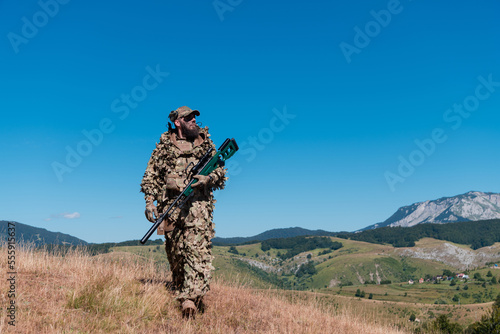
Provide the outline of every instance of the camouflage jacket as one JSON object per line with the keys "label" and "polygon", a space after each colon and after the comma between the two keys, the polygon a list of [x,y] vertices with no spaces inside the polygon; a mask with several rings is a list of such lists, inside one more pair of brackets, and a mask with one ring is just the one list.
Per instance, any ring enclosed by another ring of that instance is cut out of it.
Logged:
{"label": "camouflage jacket", "polygon": [[[170,130],[162,134],[160,140],[153,151],[142,180],[141,185],[141,190],[145,195],[146,201],[156,201],[158,210],[161,214],[166,206],[170,204],[177,197],[187,184],[187,177],[188,172],[210,148],[214,148],[214,155],[216,151],[215,145],[210,138],[207,127],[200,129],[200,136],[193,142],[177,138],[175,130]],[[202,200],[213,201],[213,190],[218,189],[223,189],[226,179],[225,175],[226,171],[223,167],[219,167],[210,174],[211,179],[204,191],[197,191],[196,196],[198,200]]]}

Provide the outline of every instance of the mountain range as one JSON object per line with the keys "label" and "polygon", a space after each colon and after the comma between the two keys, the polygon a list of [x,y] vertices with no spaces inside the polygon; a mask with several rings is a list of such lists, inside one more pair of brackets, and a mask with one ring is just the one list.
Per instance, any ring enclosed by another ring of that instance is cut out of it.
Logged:
{"label": "mountain range", "polygon": [[7,239],[9,224],[10,223],[15,225],[15,235],[16,243],[23,242],[33,243],[35,247],[46,244],[63,245],[87,245],[87,242],[78,238],[74,237],[70,235],[58,232],[52,232],[43,228],[39,228],[16,222],[0,221],[0,240],[5,240]]}
{"label": "mountain range", "polygon": [[[500,194],[475,191],[471,191],[464,194],[416,203],[399,208],[393,215],[383,222],[371,225],[358,232],[384,227],[412,227],[420,224],[429,223],[440,224],[500,219]],[[314,236],[335,236],[341,234],[322,230],[311,230],[297,227],[268,230],[252,237],[213,238],[214,245],[225,245],[240,244],[255,241],[262,241],[277,238],[287,238],[307,235]],[[63,233],[46,231],[46,229],[33,227],[25,224],[16,223],[16,236],[18,240],[31,241],[36,245],[49,244],[87,245],[86,241],[77,238]],[[0,240],[5,238],[7,234],[7,221],[0,221]]]}
{"label": "mountain range", "polygon": [[362,230],[378,228],[387,226],[394,227],[398,226],[405,227],[410,227],[424,223],[433,223],[437,224],[450,223],[496,219],[500,218],[500,194],[496,193],[487,193],[475,191],[471,191],[464,194],[451,197],[445,197],[438,199],[415,203],[411,205],[399,208],[393,215],[383,222],[368,226]]}
{"label": "mountain range", "polygon": [[290,228],[285,228],[275,229],[269,230],[254,236],[248,237],[239,237],[225,238],[217,237],[213,239],[214,245],[227,245],[240,244],[247,243],[255,241],[257,242],[271,239],[284,238],[288,238],[300,236],[334,236],[336,233],[322,230],[311,230],[298,227],[292,227]]}

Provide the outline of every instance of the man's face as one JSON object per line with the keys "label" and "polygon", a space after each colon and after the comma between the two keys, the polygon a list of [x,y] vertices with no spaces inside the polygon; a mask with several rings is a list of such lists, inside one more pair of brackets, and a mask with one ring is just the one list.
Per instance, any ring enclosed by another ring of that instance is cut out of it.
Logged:
{"label": "man's face", "polygon": [[[182,133],[189,139],[194,139],[198,137],[199,132],[199,128],[196,122],[196,115],[193,113],[185,117],[179,119],[175,122],[177,127],[178,126],[182,129]],[[176,123],[178,120],[179,124]]]}
{"label": "man's face", "polygon": [[196,119],[196,115],[193,113],[189,115],[180,119],[182,125],[183,122],[187,128],[193,128],[197,127]]}

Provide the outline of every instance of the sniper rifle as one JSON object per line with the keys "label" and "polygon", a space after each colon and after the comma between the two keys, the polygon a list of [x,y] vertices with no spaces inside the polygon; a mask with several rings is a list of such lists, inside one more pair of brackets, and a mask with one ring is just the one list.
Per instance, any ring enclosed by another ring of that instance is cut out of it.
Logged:
{"label": "sniper rifle", "polygon": [[239,149],[236,140],[227,138],[212,157],[213,148],[210,148],[194,167],[190,171],[188,175],[191,175],[190,181],[187,185],[165,212],[156,219],[153,225],[139,242],[144,245],[147,241],[164,220],[169,218],[172,213],[178,208],[182,208],[187,201],[193,194],[193,190],[192,185],[199,181],[192,176],[199,175],[208,175],[217,168],[224,165],[226,160],[233,156],[235,152]]}

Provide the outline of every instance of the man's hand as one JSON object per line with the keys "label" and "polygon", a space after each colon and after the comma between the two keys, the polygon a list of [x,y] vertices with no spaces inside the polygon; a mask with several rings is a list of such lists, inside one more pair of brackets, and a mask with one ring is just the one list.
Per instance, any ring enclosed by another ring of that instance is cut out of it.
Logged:
{"label": "man's hand", "polygon": [[146,205],[145,215],[147,219],[148,220],[152,223],[154,223],[156,218],[159,216],[157,209],[154,203],[152,202],[147,202]]}
{"label": "man's hand", "polygon": [[192,177],[198,180],[196,183],[192,184],[192,188],[199,188],[206,187],[209,183],[211,181],[211,177],[210,176],[200,175],[195,175]]}

